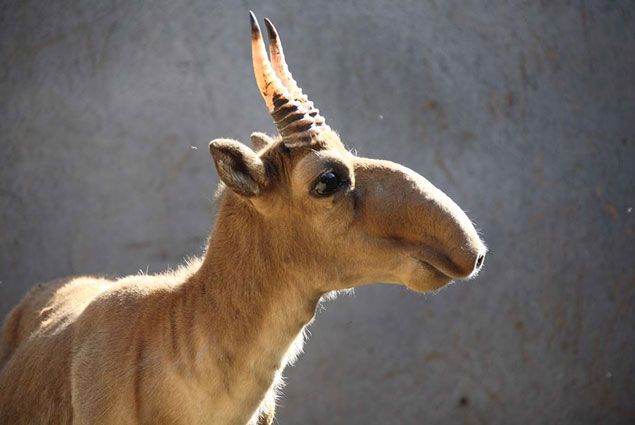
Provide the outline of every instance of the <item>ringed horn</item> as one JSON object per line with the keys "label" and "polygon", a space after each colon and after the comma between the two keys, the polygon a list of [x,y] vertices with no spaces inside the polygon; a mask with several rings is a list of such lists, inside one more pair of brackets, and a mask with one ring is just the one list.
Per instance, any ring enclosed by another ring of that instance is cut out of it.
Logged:
{"label": "ringed horn", "polygon": [[269,38],[269,50],[271,61],[268,56],[258,22],[254,14],[250,11],[253,68],[257,84],[277,128],[283,139],[286,146],[293,147],[310,144],[312,137],[321,131],[329,128],[325,123],[325,119],[320,115],[318,110],[302,91],[293,78],[286,63],[279,35],[272,23],[265,17],[265,22]]}

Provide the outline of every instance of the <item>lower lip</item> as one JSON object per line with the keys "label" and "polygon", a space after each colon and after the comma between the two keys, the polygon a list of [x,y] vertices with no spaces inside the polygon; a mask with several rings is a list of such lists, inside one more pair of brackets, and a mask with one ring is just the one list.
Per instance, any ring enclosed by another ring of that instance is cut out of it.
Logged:
{"label": "lower lip", "polygon": [[414,259],[426,268],[440,275],[445,278],[450,279],[454,279],[450,276],[449,276],[440,270],[424,260],[419,259],[415,257],[413,257]]}

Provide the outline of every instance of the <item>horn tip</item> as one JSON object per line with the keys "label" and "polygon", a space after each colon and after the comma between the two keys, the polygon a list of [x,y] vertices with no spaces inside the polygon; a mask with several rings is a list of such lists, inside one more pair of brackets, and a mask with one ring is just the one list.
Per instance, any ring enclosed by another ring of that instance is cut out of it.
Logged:
{"label": "horn tip", "polygon": [[251,31],[253,36],[256,37],[260,34],[260,29],[255,14],[250,9],[249,13],[250,19]]}
{"label": "horn tip", "polygon": [[274,41],[278,39],[278,34],[276,29],[272,22],[267,18],[264,19],[267,31],[269,38],[270,41]]}

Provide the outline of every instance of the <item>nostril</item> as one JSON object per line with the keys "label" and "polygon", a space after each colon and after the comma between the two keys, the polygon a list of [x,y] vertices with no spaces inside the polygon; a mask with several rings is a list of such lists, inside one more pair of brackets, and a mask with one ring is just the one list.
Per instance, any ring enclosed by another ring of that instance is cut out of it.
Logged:
{"label": "nostril", "polygon": [[475,267],[476,269],[476,270],[480,269],[483,263],[484,259],[484,255],[479,255],[477,258]]}

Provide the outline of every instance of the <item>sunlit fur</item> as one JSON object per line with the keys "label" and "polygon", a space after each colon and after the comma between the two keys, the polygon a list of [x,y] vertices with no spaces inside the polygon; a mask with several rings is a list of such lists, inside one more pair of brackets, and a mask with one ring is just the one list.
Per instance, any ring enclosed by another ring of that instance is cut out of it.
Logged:
{"label": "sunlit fur", "polygon": [[[301,351],[304,327],[311,322],[321,297],[334,291],[374,282],[401,283],[417,291],[434,291],[455,278],[468,278],[475,270],[475,258],[486,251],[468,218],[449,198],[417,174],[395,163],[358,158],[345,148],[335,133],[327,132],[305,147],[291,149],[260,134],[257,153],[235,141],[214,141],[210,148],[225,188],[220,190],[218,212],[204,257],[173,272],[157,275],[134,275],[115,280],[93,277],[74,277],[35,287],[6,318],[2,343],[0,381],[0,424],[272,424],[275,405],[275,392],[284,366]],[[336,169],[351,181],[332,197],[320,198],[312,194],[313,183],[323,172]],[[219,157],[226,163],[218,168]]]}

